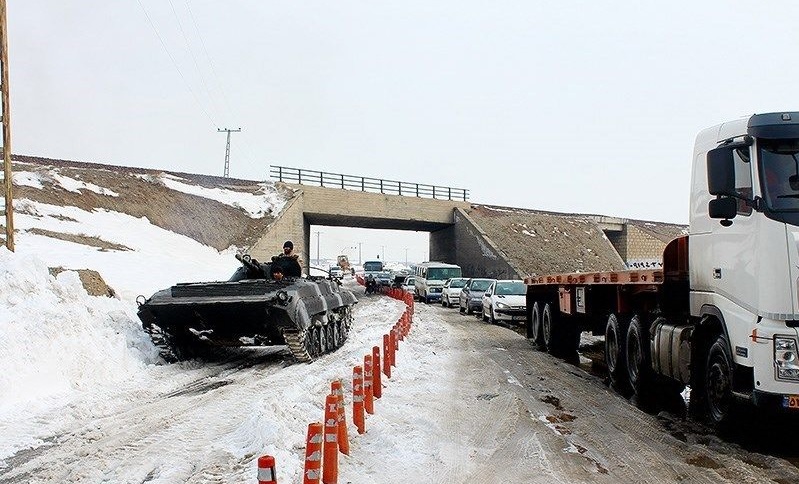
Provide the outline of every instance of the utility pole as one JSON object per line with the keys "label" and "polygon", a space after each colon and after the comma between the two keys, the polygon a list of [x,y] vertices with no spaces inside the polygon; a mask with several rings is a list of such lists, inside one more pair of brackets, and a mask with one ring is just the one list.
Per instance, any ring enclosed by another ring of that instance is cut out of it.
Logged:
{"label": "utility pole", "polygon": [[383,261],[385,264],[385,245],[383,245],[381,246],[382,252]]}
{"label": "utility pole", "polygon": [[320,264],[320,236],[321,232],[320,231],[316,231],[317,241],[317,260],[316,265],[319,266]]}
{"label": "utility pole", "polygon": [[218,132],[227,132],[227,138],[225,156],[225,161],[224,168],[223,177],[229,177],[229,166],[230,144],[230,136],[231,132],[241,132],[241,128],[234,129],[230,129],[224,128],[226,129],[218,129]]}
{"label": "utility pole", "polygon": [[6,246],[10,251],[14,252],[13,202],[11,160],[11,119],[9,103],[8,45],[6,12],[7,0],[0,0],[0,100],[2,104],[2,147],[4,167],[5,203]]}
{"label": "utility pole", "polygon": [[358,252],[359,256],[358,263],[360,265],[362,265],[362,256],[361,258],[362,250],[362,242],[358,242]]}
{"label": "utility pole", "polygon": [[408,248],[405,248],[405,266],[408,266]]}

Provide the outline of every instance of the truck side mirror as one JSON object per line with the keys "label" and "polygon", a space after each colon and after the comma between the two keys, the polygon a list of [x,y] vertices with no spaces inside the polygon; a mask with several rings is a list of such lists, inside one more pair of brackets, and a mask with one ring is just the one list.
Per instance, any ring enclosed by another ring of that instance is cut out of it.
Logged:
{"label": "truck side mirror", "polygon": [[723,146],[709,151],[707,154],[707,167],[708,187],[710,195],[723,196],[737,196],[735,189],[735,181],[734,152],[735,146]]}
{"label": "truck side mirror", "polygon": [[711,200],[708,205],[709,213],[709,217],[715,219],[722,219],[721,224],[726,227],[731,225],[732,223],[730,219],[734,218],[737,214],[737,207],[738,201],[734,198],[728,197],[724,197]]}

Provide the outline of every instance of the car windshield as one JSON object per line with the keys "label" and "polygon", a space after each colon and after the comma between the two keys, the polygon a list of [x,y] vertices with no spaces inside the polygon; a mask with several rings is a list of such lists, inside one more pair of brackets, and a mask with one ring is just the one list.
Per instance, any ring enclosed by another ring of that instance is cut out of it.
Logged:
{"label": "car windshield", "polygon": [[508,282],[497,282],[495,293],[498,295],[526,295],[526,289],[525,285],[523,281],[512,281]]}
{"label": "car windshield", "polygon": [[471,289],[473,292],[476,291],[485,291],[490,285],[493,281],[491,280],[476,280],[472,282]]}
{"label": "car windshield", "polygon": [[413,278],[407,278],[405,281],[405,285],[413,285],[415,283],[415,279]]}
{"label": "car windshield", "polygon": [[466,279],[453,279],[450,283],[449,287],[452,288],[462,288],[464,287],[466,283]]}
{"label": "car windshield", "polygon": [[458,267],[445,268],[437,267],[439,268],[433,267],[427,269],[427,273],[426,280],[444,280],[452,278],[461,276],[461,269]]}
{"label": "car windshield", "polygon": [[780,211],[794,211],[799,210],[799,140],[764,140],[759,140],[760,169],[761,185],[767,205],[771,210]]}

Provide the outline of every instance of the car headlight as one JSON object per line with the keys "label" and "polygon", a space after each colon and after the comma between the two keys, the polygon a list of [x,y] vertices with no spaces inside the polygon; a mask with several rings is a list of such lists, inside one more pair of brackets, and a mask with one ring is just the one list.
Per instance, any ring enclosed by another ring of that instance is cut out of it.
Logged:
{"label": "car headlight", "polygon": [[774,341],[774,358],[777,371],[777,379],[787,379],[799,381],[799,361],[797,361],[797,341],[793,338],[775,336]]}
{"label": "car headlight", "polygon": [[504,303],[498,302],[497,301],[496,306],[497,308],[502,309],[508,309],[510,306]]}

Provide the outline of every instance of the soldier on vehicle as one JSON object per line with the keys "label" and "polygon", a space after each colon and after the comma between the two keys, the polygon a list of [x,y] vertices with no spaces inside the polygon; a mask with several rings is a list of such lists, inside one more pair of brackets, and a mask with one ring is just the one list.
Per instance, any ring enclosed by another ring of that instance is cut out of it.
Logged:
{"label": "soldier on vehicle", "polygon": [[281,267],[273,264],[272,266],[271,273],[272,278],[276,281],[280,281],[284,278],[283,270]]}
{"label": "soldier on vehicle", "polygon": [[301,266],[298,259],[298,255],[293,253],[293,243],[289,240],[284,243],[282,253],[273,257],[272,258],[273,274],[276,268],[280,268],[283,275],[287,277],[301,277],[302,271]]}

